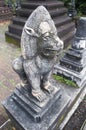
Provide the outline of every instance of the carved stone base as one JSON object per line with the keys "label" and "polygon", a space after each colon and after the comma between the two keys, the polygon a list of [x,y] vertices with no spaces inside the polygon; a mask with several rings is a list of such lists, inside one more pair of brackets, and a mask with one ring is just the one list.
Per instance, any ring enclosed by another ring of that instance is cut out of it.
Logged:
{"label": "carved stone base", "polygon": [[78,86],[79,87],[83,87],[86,83],[86,67],[84,68],[83,69],[81,72],[77,72],[71,69],[64,67],[59,64],[57,64],[54,68],[54,74],[56,74],[62,76],[75,82]]}
{"label": "carved stone base", "polygon": [[54,68],[55,74],[60,75],[73,81],[80,87],[82,87],[86,82],[86,60],[85,62],[86,56],[86,49],[78,50],[71,48],[65,53],[65,54],[57,65],[56,64]]}
{"label": "carved stone base", "polygon": [[60,60],[60,62],[56,65],[55,65],[54,69],[54,73],[58,75],[60,75],[69,79],[75,82],[79,87],[83,87],[86,83],[86,18],[82,17],[81,17],[78,23],[78,25],[75,36],[74,40],[70,49],[67,50],[64,55]]}
{"label": "carved stone base", "polygon": [[57,86],[56,88],[55,86],[55,90],[52,95],[48,94],[47,95],[47,99],[43,102],[39,102],[34,98],[30,95],[28,87],[23,88],[25,87],[16,88],[14,92],[7,100],[3,102],[3,104],[14,125],[15,126],[16,126],[18,130],[47,130],[52,129],[57,125],[57,121],[59,125],[59,120],[60,120],[64,112],[64,115],[67,110],[67,107],[69,103],[70,99],[69,96],[66,95],[66,93],[62,93],[61,89]]}

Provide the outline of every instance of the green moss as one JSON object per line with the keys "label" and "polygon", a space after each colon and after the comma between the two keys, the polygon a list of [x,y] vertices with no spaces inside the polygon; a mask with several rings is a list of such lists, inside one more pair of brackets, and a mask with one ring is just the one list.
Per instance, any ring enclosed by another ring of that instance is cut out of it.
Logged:
{"label": "green moss", "polygon": [[16,85],[15,80],[11,79],[9,81],[14,87]]}
{"label": "green moss", "polygon": [[72,81],[65,78],[57,75],[53,75],[53,78],[58,81],[67,85],[74,87],[79,87],[77,84]]}
{"label": "green moss", "polygon": [[86,96],[85,94],[84,100],[86,100]]}
{"label": "green moss", "polygon": [[20,47],[20,44],[18,40],[16,40],[13,38],[9,36],[7,36],[5,35],[6,42],[15,44],[16,45]]}
{"label": "green moss", "polygon": [[64,119],[65,117],[65,115],[62,115],[58,121],[56,128],[58,129],[60,125]]}

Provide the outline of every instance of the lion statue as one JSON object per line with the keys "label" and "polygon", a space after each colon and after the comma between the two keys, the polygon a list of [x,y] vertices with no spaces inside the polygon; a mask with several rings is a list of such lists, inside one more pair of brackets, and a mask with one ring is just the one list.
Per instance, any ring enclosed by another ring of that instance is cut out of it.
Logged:
{"label": "lion statue", "polygon": [[53,92],[54,88],[54,87],[50,82],[50,75],[51,77],[53,67],[56,61],[57,57],[61,51],[63,47],[63,43],[59,38],[57,35],[57,31],[53,21],[50,15],[44,6],[39,6],[30,16],[24,26],[21,38],[21,49],[22,55],[18,58],[13,61],[13,68],[17,73],[19,76],[21,80],[21,86],[31,86],[31,92],[32,96],[36,98],[37,100],[41,102],[46,99],[46,95],[45,91],[46,91],[50,94]]}

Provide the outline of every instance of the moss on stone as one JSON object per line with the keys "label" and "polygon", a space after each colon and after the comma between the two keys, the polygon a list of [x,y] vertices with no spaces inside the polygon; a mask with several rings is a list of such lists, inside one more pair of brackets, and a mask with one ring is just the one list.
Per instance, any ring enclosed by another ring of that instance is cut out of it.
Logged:
{"label": "moss on stone", "polygon": [[20,42],[17,40],[16,40],[13,38],[9,36],[7,36],[5,35],[6,42],[15,44],[16,45],[20,47]]}
{"label": "moss on stone", "polygon": [[58,121],[58,123],[56,127],[58,129],[63,120],[64,120],[65,116],[66,115],[62,115]]}
{"label": "moss on stone", "polygon": [[53,78],[58,81],[67,85],[74,87],[79,87],[76,83],[71,80],[69,80],[63,77],[57,75],[53,75]]}

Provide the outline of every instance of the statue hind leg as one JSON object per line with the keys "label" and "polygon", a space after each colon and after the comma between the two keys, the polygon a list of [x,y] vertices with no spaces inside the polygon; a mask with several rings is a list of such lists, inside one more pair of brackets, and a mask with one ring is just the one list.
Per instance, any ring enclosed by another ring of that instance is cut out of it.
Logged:
{"label": "statue hind leg", "polygon": [[19,76],[21,80],[21,84],[19,85],[24,86],[28,84],[28,83],[26,75],[24,71],[23,64],[24,59],[23,58],[21,55],[20,57],[15,59],[12,64],[13,69]]}

